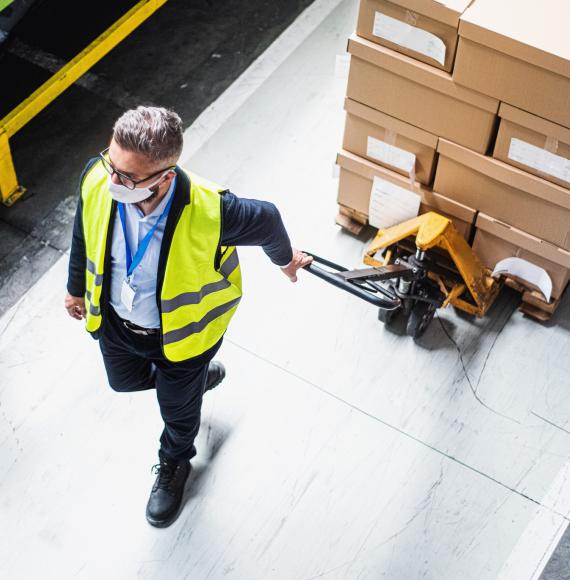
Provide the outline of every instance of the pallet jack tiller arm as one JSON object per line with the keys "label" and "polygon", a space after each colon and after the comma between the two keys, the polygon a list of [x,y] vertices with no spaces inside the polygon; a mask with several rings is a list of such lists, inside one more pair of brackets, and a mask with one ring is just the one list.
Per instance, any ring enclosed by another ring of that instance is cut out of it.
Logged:
{"label": "pallet jack tiller arm", "polygon": [[[307,271],[336,287],[356,296],[382,309],[393,310],[401,306],[401,300],[395,295],[375,282],[384,278],[390,278],[410,270],[409,268],[395,265],[379,268],[373,268],[350,270],[307,251],[306,253],[312,257],[314,262],[303,267]],[[315,264],[314,261],[334,270],[333,272]]]}

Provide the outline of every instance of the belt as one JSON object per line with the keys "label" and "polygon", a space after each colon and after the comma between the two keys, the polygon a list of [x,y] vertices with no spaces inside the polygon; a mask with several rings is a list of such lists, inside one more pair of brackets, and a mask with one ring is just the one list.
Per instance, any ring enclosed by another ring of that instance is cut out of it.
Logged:
{"label": "belt", "polygon": [[132,332],[137,334],[144,335],[152,335],[160,333],[160,328],[148,328],[142,327],[128,320],[121,318],[116,311],[111,305],[109,310],[110,310],[114,316],[121,324]]}
{"label": "belt", "polygon": [[137,325],[128,320],[120,319],[123,325],[128,329],[133,332],[137,334],[146,335],[152,335],[160,333],[160,328],[145,328]]}

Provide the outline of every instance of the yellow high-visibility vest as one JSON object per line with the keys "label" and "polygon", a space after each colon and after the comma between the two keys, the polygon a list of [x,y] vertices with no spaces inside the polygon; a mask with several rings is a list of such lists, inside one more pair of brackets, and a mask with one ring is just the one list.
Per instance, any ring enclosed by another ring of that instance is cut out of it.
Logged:
{"label": "yellow high-visibility vest", "polygon": [[[236,246],[220,246],[221,234],[222,188],[186,170],[181,169],[188,177],[190,202],[185,204],[179,219],[175,225],[171,243],[167,256],[162,284],[158,287],[161,336],[161,343],[164,355],[169,361],[180,361],[200,355],[218,342],[225,332],[242,296],[241,271]],[[102,323],[101,298],[104,276],[112,274],[104,271],[107,240],[112,209],[112,198],[108,189],[108,174],[99,160],[86,173],[81,185],[82,215],[86,257],[86,320],[85,329],[92,334],[99,329]],[[216,264],[216,254],[221,256]]]}

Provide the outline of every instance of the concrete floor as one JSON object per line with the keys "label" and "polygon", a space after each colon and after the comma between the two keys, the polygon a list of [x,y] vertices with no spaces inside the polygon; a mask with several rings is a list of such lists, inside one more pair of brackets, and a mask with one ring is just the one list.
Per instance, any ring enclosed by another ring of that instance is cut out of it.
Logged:
{"label": "concrete floor", "polygon": [[[374,308],[303,272],[293,286],[258,248],[240,248],[245,294],[219,355],[229,369],[226,381],[205,397],[193,473],[188,484],[184,511],[171,527],[158,531],[144,521],[144,508],[154,477],[150,472],[162,426],[154,393],[117,394],[108,387],[97,343],[62,308],[68,258],[64,254],[0,320],[1,451],[6,471],[0,484],[5,535],[0,545],[0,576],[8,578],[141,578],[332,579],[536,580],[570,522],[570,397],[569,392],[570,302],[567,296],[550,324],[537,324],[516,312],[517,294],[506,290],[488,316],[478,322],[444,310],[418,344],[379,325]],[[233,189],[238,195],[272,200],[279,206],[294,245],[357,268],[372,230],[355,239],[334,226],[336,187],[333,162],[342,138],[344,79],[335,76],[335,57],[342,54],[355,22],[356,0],[344,0],[286,60],[271,52],[276,70],[230,114],[222,107],[210,109],[187,135],[188,148],[181,164]],[[548,580],[564,579],[564,555],[551,561]],[[231,99],[243,93],[251,78],[229,93]]]}

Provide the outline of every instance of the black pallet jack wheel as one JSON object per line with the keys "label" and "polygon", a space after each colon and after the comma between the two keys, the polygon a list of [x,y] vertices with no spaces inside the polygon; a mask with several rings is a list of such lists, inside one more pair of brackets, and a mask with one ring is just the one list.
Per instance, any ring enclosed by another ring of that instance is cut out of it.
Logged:
{"label": "black pallet jack wheel", "polygon": [[411,310],[407,323],[406,330],[406,334],[414,338],[415,339],[421,337],[427,329],[434,317],[436,309],[435,305],[422,301],[418,301]]}
{"label": "black pallet jack wheel", "polygon": [[391,325],[394,320],[400,309],[388,310],[381,308],[379,308],[378,315],[378,320],[385,324],[387,326]]}

